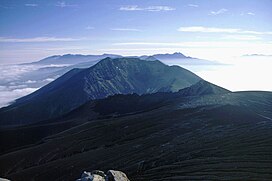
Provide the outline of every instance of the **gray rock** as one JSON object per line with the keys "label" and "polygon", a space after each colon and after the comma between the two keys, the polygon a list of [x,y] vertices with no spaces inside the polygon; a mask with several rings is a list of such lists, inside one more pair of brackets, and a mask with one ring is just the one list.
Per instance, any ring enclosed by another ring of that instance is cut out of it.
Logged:
{"label": "gray rock", "polygon": [[0,181],[11,181],[9,180],[4,178],[0,178]]}
{"label": "gray rock", "polygon": [[93,170],[91,173],[94,175],[98,175],[104,178],[108,177],[107,176],[103,171],[97,170]]}
{"label": "gray rock", "polygon": [[89,172],[84,171],[82,174],[80,179],[77,179],[77,181],[93,181],[94,178],[92,174]]}
{"label": "gray rock", "polygon": [[109,181],[129,181],[129,180],[126,175],[126,174],[120,171],[110,170],[107,172],[108,180]]}
{"label": "gray rock", "polygon": [[95,170],[91,172],[88,172],[84,171],[81,176],[81,178],[76,180],[77,181],[129,181],[129,180],[126,175],[126,174],[120,171],[110,170],[109,170],[106,175],[103,171]]}

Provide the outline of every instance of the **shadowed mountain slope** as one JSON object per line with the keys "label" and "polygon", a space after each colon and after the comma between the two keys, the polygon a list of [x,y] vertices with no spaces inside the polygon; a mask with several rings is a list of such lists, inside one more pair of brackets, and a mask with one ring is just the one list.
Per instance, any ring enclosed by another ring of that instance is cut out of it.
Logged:
{"label": "shadowed mountain slope", "polygon": [[[179,92],[173,93],[163,92],[165,93],[159,93],[140,95],[135,94],[125,95],[118,95],[110,96],[105,99],[92,100],[86,103],[72,111],[60,117],[39,122],[34,124],[18,127],[13,127],[0,130],[0,136],[5,137],[5,139],[0,139],[0,143],[2,146],[0,149],[0,153],[2,153],[17,149],[23,146],[36,143],[45,137],[65,130],[90,120],[105,118],[120,116],[120,115],[124,116],[128,114],[134,114],[151,110],[171,103],[176,99],[192,99],[202,95],[217,94],[222,94],[221,89],[225,93],[229,93],[229,91],[202,80],[190,87],[191,92],[188,94],[188,88],[181,89]],[[213,87],[213,90],[208,88]]]}
{"label": "shadowed mountain slope", "polygon": [[119,94],[129,94],[133,93],[142,94],[160,92],[165,92],[176,91],[192,85],[202,79],[187,70],[177,66],[168,66],[158,61],[146,61],[135,58],[118,58],[116,59],[106,58],[90,68],[84,69],[73,69],[56,80],[33,93],[29,95],[19,99],[13,104],[7,107],[0,109],[0,124],[3,125],[27,124],[51,118],[57,117],[68,112],[86,102],[93,99],[99,99],[104,98],[110,95]]}
{"label": "shadowed mountain slope", "polygon": [[213,84],[204,80],[200,80],[200,81],[193,85],[189,87],[183,89],[179,91],[179,95],[188,96],[199,96],[211,94],[223,94],[231,92],[228,90]]}
{"label": "shadowed mountain slope", "polygon": [[[60,133],[45,138],[40,144],[32,145],[25,149],[19,150],[0,156],[0,175],[8,178],[18,180],[34,178],[38,180],[74,180],[84,170],[100,169],[105,170],[110,168],[124,171],[130,179],[139,181],[172,180],[271,180],[272,160],[271,150],[272,146],[272,135],[271,131],[272,125],[272,92],[241,92],[233,93],[229,92],[217,94],[207,94],[199,96],[182,96],[178,93],[158,93],[150,95],[118,95],[102,100],[94,106],[86,104],[79,108],[74,115],[83,115],[87,112],[98,112],[101,119],[94,119]],[[121,111],[134,104],[133,110]],[[151,100],[161,100],[153,104],[158,107],[152,107]],[[139,108],[137,101],[141,102],[142,109]],[[118,103],[126,101],[125,106]],[[76,119],[77,116],[70,119]]]}

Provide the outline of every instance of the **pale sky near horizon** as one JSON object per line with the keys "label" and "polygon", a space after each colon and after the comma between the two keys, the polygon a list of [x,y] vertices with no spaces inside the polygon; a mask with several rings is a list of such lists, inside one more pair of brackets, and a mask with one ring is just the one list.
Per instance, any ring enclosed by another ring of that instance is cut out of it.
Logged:
{"label": "pale sky near horizon", "polygon": [[272,55],[272,0],[230,0],[226,1],[218,0],[147,0],[117,0],[113,1],[107,0],[76,0],[56,1],[50,0],[46,1],[38,0],[0,0],[0,64],[10,64],[36,61],[48,56],[59,54],[93,54],[112,53],[124,55],[136,55],[181,52],[189,56],[220,61],[227,63],[235,57],[247,54],[259,54]]}

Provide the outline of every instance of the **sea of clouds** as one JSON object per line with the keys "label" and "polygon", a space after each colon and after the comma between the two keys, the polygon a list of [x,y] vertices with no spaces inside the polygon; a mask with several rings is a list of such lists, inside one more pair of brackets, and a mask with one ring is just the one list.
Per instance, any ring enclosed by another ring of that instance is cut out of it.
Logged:
{"label": "sea of clouds", "polygon": [[59,65],[53,66],[55,65],[48,65],[44,66],[38,65],[33,65],[21,64],[19,65],[1,65],[0,70],[0,107],[3,107],[8,105],[15,101],[17,99],[21,97],[29,94],[33,92],[57,78],[58,76],[54,75],[54,77],[50,76],[50,69],[48,71],[48,75],[47,77],[45,72],[44,76],[40,77],[36,75],[42,68],[53,68],[51,69],[58,67]]}

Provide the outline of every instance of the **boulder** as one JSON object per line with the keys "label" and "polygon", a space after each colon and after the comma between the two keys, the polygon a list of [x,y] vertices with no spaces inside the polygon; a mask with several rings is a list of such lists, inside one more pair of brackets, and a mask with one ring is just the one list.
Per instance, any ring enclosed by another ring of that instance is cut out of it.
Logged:
{"label": "boulder", "polygon": [[81,176],[81,178],[76,180],[77,181],[129,181],[129,180],[126,175],[126,174],[120,171],[110,170],[109,170],[106,175],[103,171],[97,170],[95,170],[91,172],[84,171]]}
{"label": "boulder", "polygon": [[110,170],[107,172],[108,180],[109,181],[129,181],[129,180],[126,175],[126,174],[120,171]]}
{"label": "boulder", "polygon": [[0,181],[11,181],[9,180],[4,178],[0,178]]}

